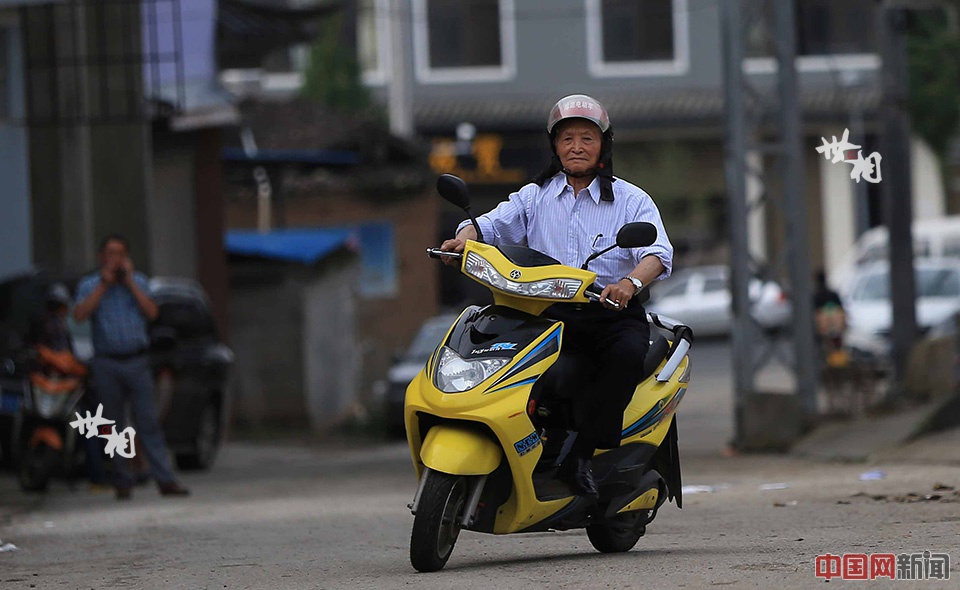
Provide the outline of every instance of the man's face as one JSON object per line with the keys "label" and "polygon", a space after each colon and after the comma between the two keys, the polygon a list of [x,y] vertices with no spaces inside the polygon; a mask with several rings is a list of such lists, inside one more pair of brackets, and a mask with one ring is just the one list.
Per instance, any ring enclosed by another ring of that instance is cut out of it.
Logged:
{"label": "man's face", "polygon": [[127,255],[127,250],[123,243],[117,240],[109,240],[103,249],[100,256],[102,265],[111,270],[118,270],[123,264]]}
{"label": "man's face", "polygon": [[556,150],[564,169],[575,174],[584,173],[593,169],[598,165],[602,144],[602,135],[597,125],[585,119],[570,119],[559,123],[555,144]]}

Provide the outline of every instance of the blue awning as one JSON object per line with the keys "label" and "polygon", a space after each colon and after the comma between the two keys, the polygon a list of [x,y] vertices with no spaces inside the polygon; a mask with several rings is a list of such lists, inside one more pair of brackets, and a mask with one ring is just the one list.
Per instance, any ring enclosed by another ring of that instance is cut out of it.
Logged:
{"label": "blue awning", "polygon": [[267,233],[261,233],[255,230],[229,230],[225,237],[225,249],[230,254],[263,258],[308,264],[313,264],[343,247],[354,247],[355,235],[352,230],[337,228],[291,228],[273,230]]}

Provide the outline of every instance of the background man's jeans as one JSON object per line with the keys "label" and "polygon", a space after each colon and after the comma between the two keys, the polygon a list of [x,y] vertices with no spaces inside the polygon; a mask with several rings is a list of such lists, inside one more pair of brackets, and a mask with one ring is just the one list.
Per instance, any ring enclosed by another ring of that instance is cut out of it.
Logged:
{"label": "background man's jeans", "polygon": [[[174,482],[174,478],[163,434],[157,417],[153,377],[148,357],[144,355],[122,361],[96,356],[92,363],[92,374],[95,388],[104,408],[103,417],[115,421],[117,433],[126,427],[125,407],[128,402],[131,407],[139,450],[145,452],[153,477],[158,484]],[[116,453],[113,460],[115,471],[114,484],[119,487],[132,487],[133,479],[127,459]]]}

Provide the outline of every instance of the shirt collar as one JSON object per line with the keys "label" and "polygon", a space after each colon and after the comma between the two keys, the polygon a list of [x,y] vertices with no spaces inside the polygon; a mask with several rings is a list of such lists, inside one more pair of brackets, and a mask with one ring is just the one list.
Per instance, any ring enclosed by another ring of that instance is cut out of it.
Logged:
{"label": "shirt collar", "polygon": [[[568,190],[573,191],[573,187],[569,185],[565,174],[561,171],[554,177],[553,181],[555,190],[555,194],[558,198]],[[598,205],[601,197],[600,190],[599,178],[597,175],[586,188],[586,189],[593,200]]]}

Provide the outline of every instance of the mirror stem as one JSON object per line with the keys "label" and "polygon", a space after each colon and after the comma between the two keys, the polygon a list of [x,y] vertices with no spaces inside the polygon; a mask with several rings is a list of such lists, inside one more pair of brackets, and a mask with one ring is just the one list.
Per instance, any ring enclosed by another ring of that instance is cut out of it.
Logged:
{"label": "mirror stem", "polygon": [[471,206],[467,206],[463,209],[468,215],[477,234],[477,241],[481,243],[485,243],[482,233],[481,229],[476,218],[471,211]]}
{"label": "mirror stem", "polygon": [[587,270],[589,263],[596,258],[618,246],[614,244],[598,252],[591,254],[586,260],[581,267],[582,270]]}

